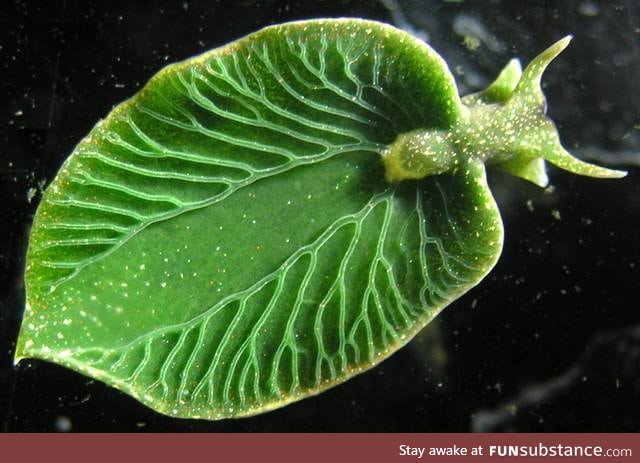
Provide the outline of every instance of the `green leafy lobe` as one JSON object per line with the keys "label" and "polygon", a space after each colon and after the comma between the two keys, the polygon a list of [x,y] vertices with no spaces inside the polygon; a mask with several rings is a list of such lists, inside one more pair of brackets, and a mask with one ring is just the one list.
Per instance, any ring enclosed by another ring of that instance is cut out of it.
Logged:
{"label": "green leafy lobe", "polygon": [[306,21],[267,28],[238,41],[162,70],[134,97],[118,106],[81,141],[46,191],[34,221],[27,258],[27,306],[15,358],[34,357],[56,362],[115,386],[158,411],[174,416],[214,419],[260,413],[329,388],[378,363],[407,342],[443,308],[479,282],[494,265],[502,247],[502,221],[485,179],[485,162],[544,186],[547,181],[543,158],[573,172],[598,176],[618,176],[615,172],[582,163],[563,151],[552,123],[546,118],[539,83],[543,68],[567,43],[561,42],[538,57],[524,72],[514,60],[486,91],[460,99],[453,78],[441,58],[425,44],[392,27],[373,22],[352,19]]}

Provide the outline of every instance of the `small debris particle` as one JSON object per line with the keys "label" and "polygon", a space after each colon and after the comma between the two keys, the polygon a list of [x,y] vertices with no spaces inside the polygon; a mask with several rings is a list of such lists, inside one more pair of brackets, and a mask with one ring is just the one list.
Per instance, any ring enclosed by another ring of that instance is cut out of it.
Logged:
{"label": "small debris particle", "polygon": [[37,189],[33,188],[29,188],[27,192],[27,199],[28,203],[31,203],[37,192]]}
{"label": "small debris particle", "polygon": [[532,212],[533,212],[535,208],[534,207],[533,201],[530,199],[526,201],[526,205],[528,210]]}
{"label": "small debris particle", "polygon": [[600,9],[599,5],[594,2],[588,1],[583,1],[578,7],[578,11],[581,15],[589,17],[594,17],[599,15]]}
{"label": "small debris particle", "polygon": [[69,417],[65,416],[59,416],[55,419],[54,424],[54,429],[58,432],[67,432],[71,431],[72,427],[72,423]]}

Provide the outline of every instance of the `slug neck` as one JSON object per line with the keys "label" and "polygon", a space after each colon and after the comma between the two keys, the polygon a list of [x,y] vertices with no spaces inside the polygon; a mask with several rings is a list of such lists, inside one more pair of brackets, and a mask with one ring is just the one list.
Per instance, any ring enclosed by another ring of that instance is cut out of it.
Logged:
{"label": "slug neck", "polygon": [[500,164],[524,157],[534,158],[537,154],[525,148],[532,141],[540,142],[540,127],[550,124],[542,112],[529,111],[519,105],[511,104],[477,104],[467,105],[463,103],[461,115],[456,124],[447,129],[420,129],[402,134],[390,145],[383,155],[387,181],[394,182],[410,179],[418,179],[454,171],[461,165],[469,161],[480,161],[488,165]]}

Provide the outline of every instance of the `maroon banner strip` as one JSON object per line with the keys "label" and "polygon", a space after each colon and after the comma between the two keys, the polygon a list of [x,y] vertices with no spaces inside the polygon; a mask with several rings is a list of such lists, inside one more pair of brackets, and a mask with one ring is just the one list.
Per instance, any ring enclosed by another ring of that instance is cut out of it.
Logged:
{"label": "maroon banner strip", "polygon": [[283,463],[388,462],[470,463],[497,462],[563,462],[572,463],[587,462],[630,463],[640,462],[640,434],[462,434],[444,433],[440,434],[8,434],[0,435],[0,461],[27,463],[35,462],[96,463],[146,462],[154,463],[217,462],[279,462]]}

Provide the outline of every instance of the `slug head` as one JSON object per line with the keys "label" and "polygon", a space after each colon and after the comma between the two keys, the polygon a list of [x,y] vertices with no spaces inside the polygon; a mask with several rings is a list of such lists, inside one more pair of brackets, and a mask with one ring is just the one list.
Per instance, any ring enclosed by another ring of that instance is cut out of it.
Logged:
{"label": "slug head", "polygon": [[511,60],[492,84],[481,92],[467,96],[462,99],[463,108],[460,119],[448,129],[419,129],[399,136],[382,155],[387,181],[394,182],[410,179],[419,179],[432,175],[455,171],[460,165],[470,160],[478,160],[544,187],[548,184],[545,160],[565,170],[581,175],[604,178],[617,178],[625,176],[626,172],[608,169],[581,161],[573,156],[563,148],[555,125],[546,115],[546,100],[540,85],[542,74],[551,61],[569,44],[572,37],[568,36],[557,42],[539,55],[522,71],[519,60]]}

